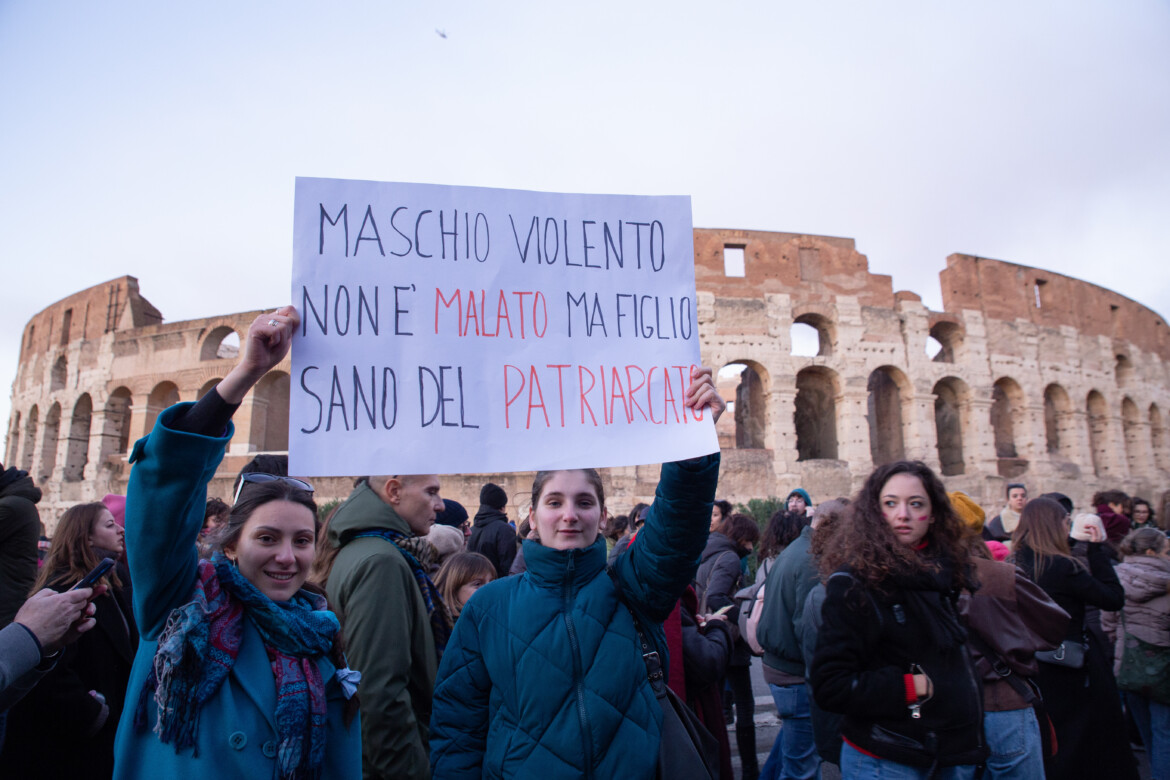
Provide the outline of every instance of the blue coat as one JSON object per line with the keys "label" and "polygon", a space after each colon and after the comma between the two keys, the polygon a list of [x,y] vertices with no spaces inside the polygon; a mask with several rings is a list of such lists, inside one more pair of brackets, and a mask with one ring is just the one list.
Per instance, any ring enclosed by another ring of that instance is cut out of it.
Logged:
{"label": "blue coat", "polygon": [[[155,708],[148,705],[148,727],[139,731],[133,724],[134,712],[157,649],[157,641],[171,610],[191,600],[199,557],[195,543],[203,522],[207,484],[218,467],[230,436],[218,438],[183,432],[167,427],[179,406],[161,413],[153,431],[134,445],[126,511],[126,540],[134,590],[134,610],[141,636],[115,744],[115,778],[245,778],[267,780],[275,775],[277,735],[275,727],[276,696],[274,677],[261,638],[249,619],[245,621],[238,657],[227,680],[202,709],[196,737],[196,751],[186,750],[177,754],[173,745],[162,743],[154,732]],[[347,729],[343,717],[344,700],[331,662],[324,658],[317,661],[326,685],[328,713],[324,777],[356,778],[361,776],[360,728],[357,719]]]}
{"label": "blue coat", "polygon": [[648,521],[629,548],[614,564],[615,580],[606,574],[606,544],[602,537],[587,549],[559,551],[525,540],[526,573],[493,582],[476,592],[464,607],[439,667],[431,725],[432,765],[435,779],[527,777],[654,778],[659,749],[662,711],[651,688],[630,613],[618,598],[618,586],[652,635],[664,660],[666,653],[661,624],[693,577],[707,536],[719,464],[718,454],[686,462],[665,464]]}

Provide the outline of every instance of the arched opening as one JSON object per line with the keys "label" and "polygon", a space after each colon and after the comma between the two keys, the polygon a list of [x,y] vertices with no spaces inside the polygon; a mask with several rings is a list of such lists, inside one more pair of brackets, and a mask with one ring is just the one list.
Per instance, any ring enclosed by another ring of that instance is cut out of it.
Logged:
{"label": "arched opening", "polygon": [[158,414],[173,405],[179,402],[180,398],[177,386],[173,382],[165,381],[155,386],[149,395],[147,400],[144,431],[148,433],[153,430]]}
{"label": "arched opening", "polygon": [[868,418],[871,454],[874,467],[905,458],[903,423],[903,388],[908,393],[910,386],[904,374],[896,368],[884,366],[877,369],[870,374],[867,385],[868,395]]}
{"label": "arched opening", "polygon": [[85,468],[88,462],[88,451],[93,409],[91,397],[87,394],[83,394],[76,403],[73,412],[69,432],[63,478],[67,482],[83,481]]}
{"label": "arched opening", "polygon": [[42,431],[42,450],[40,466],[36,478],[36,482],[47,482],[52,476],[54,471],[60,432],[61,408],[59,403],[54,403],[47,414]]}
{"label": "arched opening", "polygon": [[1068,461],[1073,461],[1073,448],[1075,444],[1075,432],[1073,428],[1075,417],[1070,398],[1062,386],[1054,383],[1047,386],[1044,395],[1045,432],[1046,436],[1046,449],[1049,454],[1058,456]]}
{"label": "arched opening", "polygon": [[926,348],[927,354],[934,362],[947,363],[954,363],[956,353],[962,342],[962,328],[956,323],[944,321],[935,324],[930,330]]}
{"label": "arched opening", "polygon": [[132,394],[128,388],[120,386],[112,392],[105,405],[105,417],[102,433],[102,446],[101,453],[103,460],[107,455],[118,454],[128,453],[129,445],[132,404]]}
{"label": "arched opening", "polygon": [[790,329],[791,345],[791,355],[809,357],[821,354],[820,335],[816,328],[806,323],[794,322]]}
{"label": "arched opening", "polygon": [[219,384],[223,380],[220,378],[215,378],[208,381],[201,386],[197,393],[196,399],[202,399],[208,392]]}
{"label": "arched opening", "polygon": [[798,461],[817,459],[838,459],[837,415],[836,411],[837,379],[835,372],[825,368],[814,366],[804,369],[797,374],[794,419],[797,441]]}
{"label": "arched opening", "polygon": [[26,471],[32,472],[36,437],[39,420],[39,412],[38,408],[35,404],[29,412],[25,428],[24,439],[24,447],[20,460],[21,468]]}
{"label": "arched opening", "polygon": [[993,431],[998,473],[1007,479],[1023,474],[1027,469],[1028,463],[1026,459],[1021,458],[1016,443],[1017,431],[1023,432],[1024,396],[1023,391],[1015,380],[1005,377],[996,381],[993,387],[990,420]]}
{"label": "arched opening", "polygon": [[1094,389],[1088,394],[1086,403],[1091,455],[1094,474],[1099,477],[1106,475],[1109,454],[1108,449],[1108,434],[1107,430],[1108,420],[1107,405],[1103,395]]}
{"label": "arched opening", "polygon": [[1126,355],[1116,355],[1115,374],[1116,383],[1119,388],[1127,388],[1131,386],[1135,375],[1134,367]]}
{"label": "arched opening", "polygon": [[799,315],[795,319],[791,330],[792,340],[792,354],[800,356],[830,356],[833,351],[833,346],[835,339],[833,324],[828,318],[820,314],[811,312]]}
{"label": "arched opening", "polygon": [[288,432],[290,379],[289,374],[274,370],[261,379],[253,392],[253,405],[249,440],[259,451],[288,451]]}
{"label": "arched opening", "polygon": [[931,391],[935,396],[934,413],[936,429],[936,440],[941,472],[943,476],[959,475],[965,473],[965,464],[963,448],[963,409],[968,393],[966,385],[960,379],[948,377],[939,381]]}
{"label": "arched opening", "polygon": [[220,326],[213,329],[203,342],[200,353],[200,360],[235,359],[239,355],[240,338],[234,329],[228,326]]}
{"label": "arched opening", "polygon": [[1148,414],[1150,429],[1151,446],[1154,458],[1154,465],[1158,470],[1167,470],[1167,463],[1165,447],[1166,443],[1162,415],[1157,404],[1150,404]]}
{"label": "arched opening", "polygon": [[11,421],[5,463],[15,467],[18,461],[21,414],[18,410],[12,416]]}
{"label": "arched opening", "polygon": [[1135,476],[1143,472],[1140,453],[1141,453],[1141,431],[1140,414],[1138,408],[1132,399],[1127,396],[1122,400],[1121,413],[1127,463],[1130,475]]}
{"label": "arched opening", "polygon": [[55,362],[51,372],[50,381],[50,391],[55,391],[64,389],[66,385],[68,369],[66,357],[62,355]]}
{"label": "arched opening", "polygon": [[764,449],[766,445],[766,397],[765,376],[760,365],[752,361],[736,361],[721,367],[717,377],[717,389],[728,404],[728,409],[717,426],[721,448]]}

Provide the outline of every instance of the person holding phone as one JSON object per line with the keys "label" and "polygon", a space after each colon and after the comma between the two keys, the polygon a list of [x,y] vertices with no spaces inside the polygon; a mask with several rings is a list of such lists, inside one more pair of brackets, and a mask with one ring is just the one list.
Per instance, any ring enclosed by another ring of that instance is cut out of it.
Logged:
{"label": "person holding phone", "polygon": [[[1135,780],[1138,776],[1121,708],[1119,696],[1106,650],[1094,633],[1086,630],[1085,615],[1089,605],[1111,613],[1122,609],[1126,597],[1105,547],[1107,535],[1098,517],[1080,515],[1071,526],[1066,510],[1056,501],[1041,497],[1026,504],[1013,537],[1014,564],[1030,579],[1041,587],[1071,618],[1062,647],[1062,657],[1075,656],[1081,649],[1079,665],[1062,665],[1041,659],[1037,681],[1056,733],[1058,752],[1045,768],[1051,780],[1114,778],[1118,780]],[[1069,532],[1087,543],[1087,566],[1070,553]]]}
{"label": "person holding phone", "polygon": [[[77,642],[64,648],[54,668],[8,713],[7,731],[0,763],[7,777],[109,778],[113,770],[115,731],[125,703],[125,694],[138,637],[132,606],[132,594],[125,572],[110,568],[92,584],[105,586],[106,591],[93,598],[95,629],[84,633]],[[47,588],[61,593],[77,586],[107,558],[116,560],[122,553],[124,533],[102,502],[75,505],[62,514],[45,561],[32,592]]]}
{"label": "person holding phone", "polygon": [[161,412],[151,433],[134,444],[127,500],[126,531],[135,589],[134,608],[142,633],[116,741],[115,778],[355,778],[361,776],[361,748],[356,696],[357,674],[347,669],[340,643],[340,624],[318,589],[306,588],[319,527],[311,484],[288,477],[252,472],[244,475],[226,524],[211,538],[211,560],[200,560],[197,542],[203,525],[207,487],[223,457],[233,431],[230,417],[256,382],[285,357],[300,319],[294,307],[259,316],[250,326],[237,366],[196,404],[181,403]]}

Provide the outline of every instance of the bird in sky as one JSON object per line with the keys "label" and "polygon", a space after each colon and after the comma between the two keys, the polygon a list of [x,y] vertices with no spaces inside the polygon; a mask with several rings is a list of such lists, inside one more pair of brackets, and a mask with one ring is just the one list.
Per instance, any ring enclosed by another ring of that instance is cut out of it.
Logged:
{"label": "bird in sky", "polygon": [[435,31],[438,36],[444,39],[447,39],[447,35],[445,31],[446,30],[441,30],[437,28],[436,27]]}

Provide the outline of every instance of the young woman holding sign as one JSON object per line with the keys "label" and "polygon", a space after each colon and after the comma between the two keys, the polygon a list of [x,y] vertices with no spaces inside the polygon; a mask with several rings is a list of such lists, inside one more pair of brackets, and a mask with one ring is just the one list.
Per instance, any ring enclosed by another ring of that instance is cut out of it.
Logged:
{"label": "young woman holding sign", "polygon": [[[664,465],[648,519],[634,541],[607,572],[605,539],[598,532],[605,510],[604,488],[597,470],[589,469],[538,472],[532,488],[533,522],[539,538],[522,543],[527,572],[484,585],[464,606],[438,670],[431,727],[432,768],[436,780],[461,777],[593,777],[654,778],[658,760],[662,711],[650,684],[631,608],[665,663],[665,640],[660,626],[692,579],[708,534],[719,465],[719,453]],[[716,421],[726,406],[715,390],[710,369],[694,369],[685,404],[698,413],[708,409]]]}
{"label": "young woman holding sign", "polygon": [[196,543],[203,523],[207,482],[213,477],[232,434],[230,418],[251,387],[286,355],[300,317],[292,306],[259,316],[249,329],[240,361],[221,383],[196,404],[179,404],[161,412],[152,432],[134,445],[127,503],[126,532],[134,590],[134,612],[142,632],[115,746],[115,778],[159,777],[356,778],[361,776],[360,726],[356,721],[355,681],[340,652],[339,622],[317,593],[302,589],[310,570],[318,526],[311,486],[299,480],[256,473],[245,475],[228,520],[212,539],[213,558],[201,561]]}

